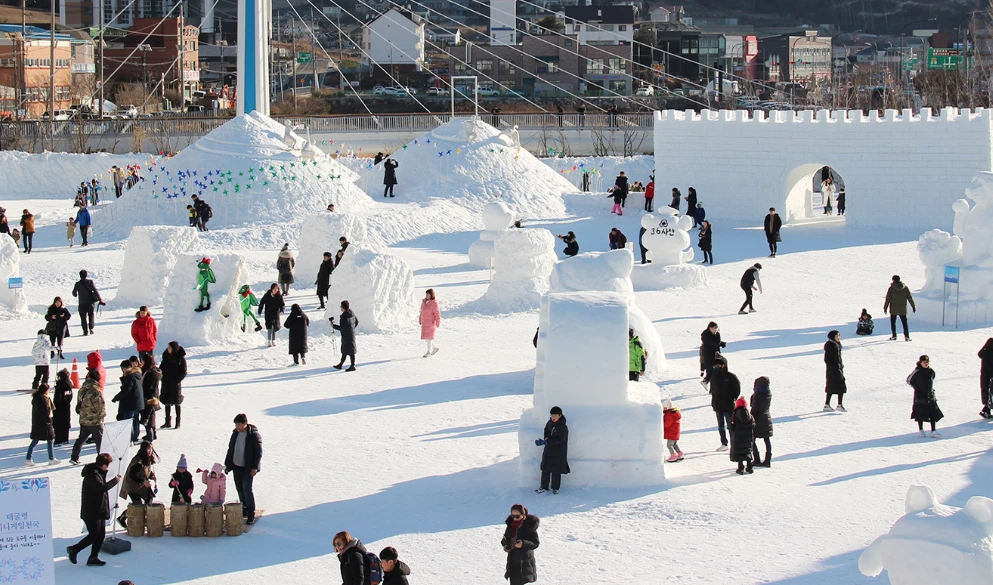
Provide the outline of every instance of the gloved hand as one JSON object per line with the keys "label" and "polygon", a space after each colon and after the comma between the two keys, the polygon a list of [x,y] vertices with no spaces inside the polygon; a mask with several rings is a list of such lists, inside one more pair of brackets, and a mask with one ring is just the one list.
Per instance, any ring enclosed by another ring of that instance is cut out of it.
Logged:
{"label": "gloved hand", "polygon": [[727,343],[725,342],[721,342],[720,345],[721,348],[725,348],[727,345]]}
{"label": "gloved hand", "polygon": [[536,439],[535,441],[535,445],[538,446],[543,446],[547,444],[547,443],[548,442],[543,439]]}
{"label": "gloved hand", "polygon": [[169,487],[173,487],[174,488],[178,487],[179,484],[177,480],[174,479],[169,482]]}

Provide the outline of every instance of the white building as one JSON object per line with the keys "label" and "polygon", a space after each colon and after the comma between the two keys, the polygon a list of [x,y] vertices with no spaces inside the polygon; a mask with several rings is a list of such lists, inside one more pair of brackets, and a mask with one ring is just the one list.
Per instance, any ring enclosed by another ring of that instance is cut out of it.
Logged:
{"label": "white building", "polygon": [[516,45],[517,41],[516,20],[516,0],[490,0],[490,43],[493,45]]}
{"label": "white building", "polygon": [[632,45],[634,30],[634,12],[632,6],[578,6],[564,8],[564,20],[567,34],[577,34],[580,45]]}
{"label": "white building", "polygon": [[682,22],[685,15],[685,11],[684,7],[680,5],[674,6],[657,6],[649,10],[650,21],[678,23]]}
{"label": "white building", "polygon": [[362,31],[363,48],[369,56],[366,60],[385,68],[397,65],[414,65],[420,72],[425,62],[425,24],[420,18],[408,13],[404,13],[394,8],[366,24]]}

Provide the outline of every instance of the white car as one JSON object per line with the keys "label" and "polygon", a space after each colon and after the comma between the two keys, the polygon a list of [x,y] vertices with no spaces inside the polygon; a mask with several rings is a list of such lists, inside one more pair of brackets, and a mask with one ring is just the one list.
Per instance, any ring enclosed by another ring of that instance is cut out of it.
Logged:
{"label": "white car", "polygon": [[445,88],[441,87],[429,87],[426,93],[429,95],[449,95],[450,92]]}
{"label": "white car", "polygon": [[654,96],[655,91],[653,86],[643,86],[636,91],[635,95],[639,97],[645,97]]}
{"label": "white car", "polygon": [[401,97],[411,95],[416,95],[417,93],[416,89],[408,87],[398,85],[393,88],[395,95]]}
{"label": "white car", "polygon": [[374,95],[391,96],[395,96],[396,92],[394,88],[390,87],[376,86],[373,90]]}
{"label": "white car", "polygon": [[[68,121],[72,119],[76,114],[75,110],[68,109],[70,110],[55,110],[54,121]],[[42,114],[41,119],[46,121],[50,119],[50,115],[47,111]]]}
{"label": "white car", "polygon": [[499,93],[495,88],[483,86],[478,88],[477,91],[478,95],[485,97],[491,97],[498,96]]}
{"label": "white car", "polygon": [[115,113],[121,117],[127,119],[132,119],[136,118],[139,112],[137,108],[133,105],[120,105]]}

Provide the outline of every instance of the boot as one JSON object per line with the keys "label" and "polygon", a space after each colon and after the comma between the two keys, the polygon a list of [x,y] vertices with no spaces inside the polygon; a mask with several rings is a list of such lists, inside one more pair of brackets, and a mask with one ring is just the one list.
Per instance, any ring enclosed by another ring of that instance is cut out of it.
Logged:
{"label": "boot", "polygon": [[166,429],[172,428],[171,421],[171,416],[167,415],[164,424],[159,428]]}
{"label": "boot", "polygon": [[257,332],[261,330],[262,330],[262,328],[261,324],[257,323],[256,322],[254,331]]}
{"label": "boot", "polygon": [[181,415],[178,411],[178,407],[177,406],[176,423],[174,429],[179,429],[181,425]]}
{"label": "boot", "polygon": [[244,323],[241,327],[241,331],[244,332],[246,331],[246,327]]}
{"label": "boot", "polygon": [[771,451],[767,451],[764,458],[760,464],[761,467],[770,468],[771,466]]}
{"label": "boot", "polygon": [[746,466],[745,473],[751,474],[754,473],[753,464],[751,461],[748,461]]}

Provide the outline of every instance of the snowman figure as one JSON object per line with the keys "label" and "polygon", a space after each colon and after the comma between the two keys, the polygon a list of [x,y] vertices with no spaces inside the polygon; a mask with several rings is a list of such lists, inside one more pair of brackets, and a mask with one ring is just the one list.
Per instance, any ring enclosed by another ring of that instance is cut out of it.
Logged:
{"label": "snowman figure", "polygon": [[642,237],[642,244],[649,250],[652,261],[652,265],[660,267],[683,264],[691,261],[694,257],[694,251],[691,246],[691,239],[688,231],[693,227],[693,219],[687,216],[679,216],[678,211],[670,207],[663,207],[654,213],[643,216],[641,224],[646,231]]}
{"label": "snowman figure", "polygon": [[469,250],[470,265],[480,267],[488,267],[494,251],[494,243],[498,236],[514,224],[514,215],[506,203],[499,201],[494,201],[485,205],[482,212],[482,217],[485,230],[480,235],[480,239],[472,243]]}

